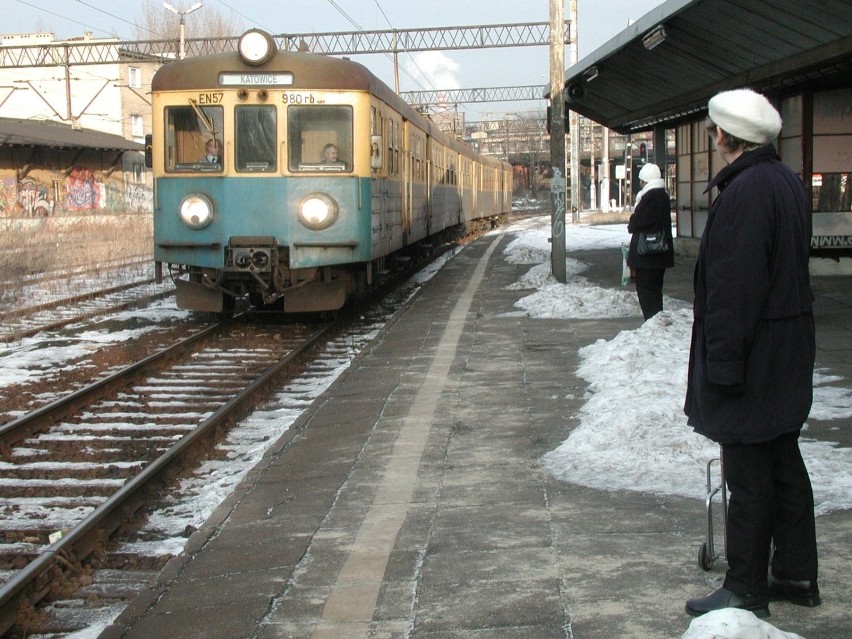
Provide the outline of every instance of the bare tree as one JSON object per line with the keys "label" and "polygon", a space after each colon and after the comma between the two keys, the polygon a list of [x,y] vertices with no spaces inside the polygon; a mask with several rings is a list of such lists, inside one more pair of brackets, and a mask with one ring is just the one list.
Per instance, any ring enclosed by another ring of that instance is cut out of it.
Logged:
{"label": "bare tree", "polygon": [[[224,38],[236,36],[246,29],[238,19],[224,15],[208,3],[191,13],[184,15],[185,39],[202,38]],[[139,4],[139,14],[136,20],[135,37],[139,40],[162,39],[179,39],[180,17],[173,12],[166,9],[161,0],[142,0]],[[170,4],[180,11],[186,11],[194,4],[194,0],[171,0]]]}

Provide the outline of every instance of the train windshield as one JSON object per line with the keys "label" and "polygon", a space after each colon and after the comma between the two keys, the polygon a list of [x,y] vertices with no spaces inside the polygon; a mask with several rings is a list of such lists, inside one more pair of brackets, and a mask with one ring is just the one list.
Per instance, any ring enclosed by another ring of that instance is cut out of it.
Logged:
{"label": "train windshield", "polygon": [[275,106],[238,106],[235,111],[236,121],[235,141],[236,155],[236,170],[242,172],[274,172],[277,168],[277,114]]}
{"label": "train windshield", "polygon": [[314,172],[348,172],[352,171],[353,149],[353,114],[351,106],[292,106],[288,107],[288,165],[291,172],[307,171]]}
{"label": "train windshield", "polygon": [[172,106],[165,109],[166,121],[165,167],[167,171],[221,172],[223,168],[222,154],[223,144],[223,107],[199,106],[194,100],[190,100],[188,106]]}

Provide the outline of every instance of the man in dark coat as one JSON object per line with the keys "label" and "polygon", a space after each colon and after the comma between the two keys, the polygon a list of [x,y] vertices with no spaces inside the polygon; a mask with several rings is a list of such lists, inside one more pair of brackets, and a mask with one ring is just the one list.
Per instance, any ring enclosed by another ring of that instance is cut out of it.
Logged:
{"label": "man in dark coat", "polygon": [[[724,473],[730,494],[727,522],[726,558],[729,566],[723,585],[709,595],[688,600],[686,610],[694,616],[725,607],[747,608],[762,618],[769,615],[768,602],[783,599],[802,605],[819,605],[813,495],[809,477],[798,447],[798,436],[811,408],[815,337],[808,267],[812,214],[799,176],[780,161],[771,143],[781,129],[781,117],[765,97],[746,89],[718,93],[708,104],[708,130],[727,165],[712,180],[707,189],[718,188],[700,244],[694,277],[695,303],[685,411],[694,430],[721,444]],[[775,547],[770,566],[771,541]]]}

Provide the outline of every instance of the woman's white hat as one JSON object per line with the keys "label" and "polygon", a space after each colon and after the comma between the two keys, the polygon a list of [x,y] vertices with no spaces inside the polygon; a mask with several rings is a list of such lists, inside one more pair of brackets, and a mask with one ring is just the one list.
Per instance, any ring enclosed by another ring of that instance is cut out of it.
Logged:
{"label": "woman's white hat", "polygon": [[638,175],[639,179],[643,181],[648,182],[655,179],[661,179],[661,172],[659,168],[656,164],[652,163],[648,163],[643,166]]}
{"label": "woman's white hat", "polygon": [[708,104],[709,119],[725,131],[742,140],[762,144],[769,143],[777,137],[782,127],[782,121],[779,114],[766,97],[749,89],[738,89],[719,93],[711,99]]}

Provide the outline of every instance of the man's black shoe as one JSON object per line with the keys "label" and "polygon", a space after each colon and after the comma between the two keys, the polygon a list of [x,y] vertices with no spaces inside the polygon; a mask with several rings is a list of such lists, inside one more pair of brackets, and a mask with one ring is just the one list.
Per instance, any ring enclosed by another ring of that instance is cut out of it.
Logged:
{"label": "man's black shoe", "polygon": [[699,616],[715,610],[727,608],[737,608],[750,611],[761,619],[769,617],[770,613],[766,602],[758,602],[754,597],[742,596],[724,588],[720,587],[706,596],[693,598],[688,600],[685,607],[687,613],[693,616]]}
{"label": "man's black shoe", "polygon": [[799,581],[780,578],[775,577],[770,574],[768,578],[769,592],[769,601],[787,601],[796,605],[808,607],[815,607],[821,605],[821,600],[818,586],[816,581],[805,580]]}

